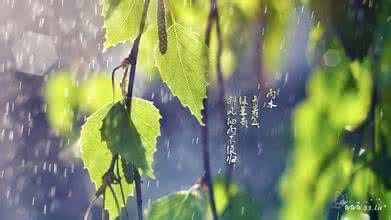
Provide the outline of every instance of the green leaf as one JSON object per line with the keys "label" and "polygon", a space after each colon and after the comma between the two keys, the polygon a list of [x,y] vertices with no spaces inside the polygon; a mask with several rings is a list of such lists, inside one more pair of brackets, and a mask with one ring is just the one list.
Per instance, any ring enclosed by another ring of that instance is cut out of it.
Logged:
{"label": "green leaf", "polygon": [[132,101],[131,119],[133,122],[141,139],[141,142],[145,149],[146,165],[147,165],[143,170],[144,174],[154,179],[153,164],[153,157],[156,150],[157,143],[157,139],[160,135],[160,122],[161,116],[158,109],[152,104],[154,103],[138,98],[133,98]]}
{"label": "green leaf", "polygon": [[[101,136],[101,128],[105,117],[113,104],[107,104],[90,116],[82,127],[80,140],[81,146],[81,152],[83,161],[92,181],[95,185],[97,190],[102,183],[102,177],[110,166],[113,155],[106,142],[102,141]],[[110,220],[116,219],[119,215],[117,207],[113,196],[109,189],[107,189],[106,194],[105,208],[109,212]],[[134,186],[133,184],[127,184],[125,178],[122,178],[121,182],[123,186],[125,197],[132,195]],[[117,183],[113,188],[117,196],[122,194],[119,186]],[[120,170],[121,176],[124,176],[121,168]],[[122,202],[119,206],[123,207]],[[119,165],[122,166],[121,160]]]}
{"label": "green leaf", "polygon": [[122,169],[124,173],[125,180],[130,184],[133,183],[134,179],[134,170],[132,168],[131,164],[127,162],[122,157],[121,159],[122,165]]}
{"label": "green leaf", "polygon": [[219,202],[216,202],[216,208],[218,215],[221,215],[227,207],[228,206],[230,201],[230,197],[236,196],[239,191],[239,188],[237,184],[233,182],[231,183],[230,184],[229,194],[227,193],[226,186],[226,178],[223,176],[215,176],[213,180],[213,184],[215,200]]}
{"label": "green leaf", "polygon": [[365,201],[370,193],[375,193],[370,191],[371,187],[371,186],[376,178],[375,172],[374,174],[373,171],[368,168],[363,168],[353,176],[352,180],[351,185],[348,189],[348,196],[356,201]]}
{"label": "green leaf", "polygon": [[263,42],[261,42],[263,49],[263,54],[265,54],[263,62],[265,74],[274,74],[282,71],[284,63],[287,62],[286,52],[287,50],[287,45],[294,44],[292,37],[287,30],[290,24],[291,15],[293,11],[294,5],[293,1],[267,1],[267,14],[265,11],[265,19],[267,22],[267,28],[264,33]]}
{"label": "green leaf", "polygon": [[[82,82],[80,86],[80,92],[78,96],[79,98],[79,108],[83,111],[92,113],[96,111],[104,105],[113,101],[112,86],[111,78],[108,73],[101,73],[96,76]],[[115,100],[121,99],[121,91],[118,85],[115,88]]]}
{"label": "green leaf", "polygon": [[[210,66],[209,64],[210,69],[209,76],[210,83],[215,83],[217,80],[217,63],[218,43],[216,29],[213,29],[211,35],[209,50],[209,58]],[[231,76],[235,69],[236,65],[236,58],[231,48],[225,45],[223,48],[221,56],[221,60],[222,74],[224,80],[228,79]]]}
{"label": "green leaf", "polygon": [[[151,102],[137,98],[133,98],[132,105],[132,120],[140,136],[141,140],[146,152],[146,158],[147,166],[144,167],[145,174],[153,178],[154,176],[152,171],[153,155],[156,150],[157,138],[160,134],[160,126],[159,121],[161,117],[157,108],[155,108]],[[112,101],[111,86],[111,79],[103,74],[97,77],[83,83],[81,87],[81,93],[79,102],[84,104],[80,106],[80,107],[87,111],[94,111],[98,109],[98,106],[102,106],[103,104]],[[120,90],[116,86],[116,97],[120,97]]]}
{"label": "green leaf", "polygon": [[72,80],[67,72],[60,72],[53,77],[49,79],[45,86],[45,92],[46,100],[48,104],[48,111],[47,109],[50,124],[52,128],[53,128],[60,132],[61,134],[66,135],[71,134],[72,129],[74,120],[74,108],[77,103],[77,94],[78,90],[75,84]]}
{"label": "green leaf", "polygon": [[[149,25],[143,33],[142,38],[140,43],[139,54],[139,59],[140,69],[143,73],[147,73],[146,74],[142,74],[139,76],[149,77],[153,76],[156,77],[157,75],[157,68],[155,65],[154,53],[154,49],[157,43],[158,38],[156,25]],[[151,10],[153,9],[148,9]]]}
{"label": "green leaf", "polygon": [[[241,11],[248,19],[252,19],[256,18],[258,12],[260,7],[260,2],[258,1],[249,1],[237,0],[233,0],[232,3],[233,4],[238,7]],[[228,0],[230,1],[228,1],[224,3],[229,3],[232,1]]]}
{"label": "green leaf", "polygon": [[358,211],[354,210],[356,211],[347,211],[342,215],[341,219],[344,220],[366,220],[370,219],[370,214],[364,211]]}
{"label": "green leaf", "polygon": [[331,123],[337,128],[345,128],[354,129],[363,122],[366,118],[369,110],[371,99],[372,82],[370,68],[370,63],[368,59],[364,59],[361,63],[357,61],[348,62],[341,52],[341,58],[342,60],[337,66],[333,67],[324,66],[316,71],[311,80],[309,85],[309,96],[316,106],[321,106],[328,111]]}
{"label": "green leaf", "polygon": [[104,28],[106,29],[104,46],[107,48],[114,46],[119,43],[127,41],[133,38],[138,34],[139,24],[140,24],[143,10],[143,0],[102,0],[102,14],[104,18]]}
{"label": "green leaf", "polygon": [[208,51],[205,45],[197,35],[187,30],[179,24],[175,23],[168,30],[168,51],[163,56],[157,49],[155,52],[156,62],[161,75],[162,80],[166,83],[174,95],[178,97],[183,106],[188,107],[197,120],[202,124],[201,110],[203,109],[203,99],[206,97],[207,75],[209,61],[208,56]]}
{"label": "green leaf", "polygon": [[159,121],[161,117],[158,111],[151,102],[135,98],[132,102],[131,120],[130,121],[123,103],[118,102],[113,105],[103,120],[103,124],[101,130],[102,136],[102,140],[108,143],[109,149],[114,153],[120,154],[125,160],[134,164],[143,171],[145,175],[154,178],[153,169],[153,155],[156,150],[157,138],[160,134],[160,126]]}
{"label": "green leaf", "polygon": [[[158,110],[154,107],[152,103],[138,98],[133,98],[132,103],[132,116],[130,121],[125,109],[120,101],[106,105],[101,108],[90,116],[82,127],[80,140],[82,157],[84,164],[90,175],[91,180],[95,183],[96,189],[102,184],[102,177],[109,167],[114,153],[118,153],[127,161],[133,163],[144,172],[145,175],[154,178],[153,169],[153,155],[156,150],[157,137],[160,135],[160,126],[159,121],[161,117]],[[124,174],[122,158],[119,163],[121,176],[126,177],[121,180],[124,187],[124,192],[126,197],[132,195],[134,184],[128,184],[131,173]],[[106,209],[109,211],[110,219],[115,219],[119,214],[114,199],[109,190],[106,196]],[[121,195],[120,189],[118,185],[113,185],[114,190],[117,195]]]}
{"label": "green leaf", "polygon": [[[358,200],[367,196],[366,190],[372,188],[371,174],[365,174],[365,170],[352,160],[353,156],[352,146],[343,138],[348,134],[347,129],[351,131],[363,125],[366,121],[370,106],[372,93],[371,64],[369,59],[365,58],[361,61],[352,61],[346,56],[342,47],[334,43],[331,48],[325,48],[326,51],[333,51],[334,60],[339,61],[330,63],[326,62],[318,68],[308,81],[308,96],[301,104],[296,107],[293,123],[294,131],[294,148],[291,161],[280,182],[280,192],[283,202],[280,214],[281,219],[320,219],[326,215],[327,207],[333,200],[336,192],[346,191],[352,193],[349,195]],[[356,178],[350,179],[356,171]],[[362,181],[364,178],[368,182]]]}
{"label": "green leaf", "polygon": [[256,204],[250,194],[246,192],[238,192],[237,194],[231,197],[230,202],[228,206],[223,213],[221,219],[228,220],[259,220],[260,218],[260,214],[256,205]]}
{"label": "green leaf", "polygon": [[[213,218],[209,203],[208,195],[204,192],[204,188],[200,185],[196,185],[187,191],[180,191],[170,195],[161,198],[153,202],[147,213],[148,220],[180,220],[184,219],[195,220],[205,220]],[[234,219],[237,220],[256,220],[260,219],[260,214],[258,210],[258,204],[252,199],[250,194],[245,190],[241,189],[235,182],[231,184],[229,196],[226,192],[225,187],[226,185],[225,178],[221,176],[215,177],[213,186],[215,191],[215,196],[217,212],[221,219],[228,220]]]}
{"label": "green leaf", "polygon": [[389,207],[391,203],[391,192],[389,189],[388,191],[384,190],[383,191],[381,198],[380,204],[382,205],[382,208],[380,212],[379,213],[379,220],[388,220],[391,215],[391,209]]}
{"label": "green leaf", "polygon": [[[226,178],[223,176],[216,176],[213,181],[213,185],[216,204],[217,214],[224,220],[256,220],[261,219],[260,214],[258,210],[258,204],[254,200],[246,189],[242,188],[235,182],[231,182],[230,185],[229,193],[227,193],[226,186]],[[212,217],[211,210],[212,209],[208,208],[208,216]]]}
{"label": "green leaf", "polygon": [[140,136],[135,126],[128,116],[126,109],[121,101],[118,101],[110,108],[103,120],[101,131],[102,141],[106,142],[109,148],[113,154],[118,154],[122,156],[127,162],[131,162],[137,167],[143,169],[143,170],[147,168],[146,159],[146,153],[144,148],[142,144]]}
{"label": "green leaf", "polygon": [[205,203],[204,199],[201,194],[196,191],[180,191],[170,195],[166,196],[157,200],[153,202],[147,214],[149,220],[203,220],[204,215],[205,211]]}

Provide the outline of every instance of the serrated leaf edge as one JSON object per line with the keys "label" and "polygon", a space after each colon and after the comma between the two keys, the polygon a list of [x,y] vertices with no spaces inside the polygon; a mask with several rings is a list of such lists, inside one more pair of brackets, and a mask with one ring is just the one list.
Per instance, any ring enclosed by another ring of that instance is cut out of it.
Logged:
{"label": "serrated leaf edge", "polygon": [[[159,117],[158,119],[159,125],[158,134],[156,137],[156,145],[154,151],[153,150],[152,155],[153,157],[155,153],[157,150],[157,141],[160,136],[161,138],[161,125],[160,121],[162,118],[161,113],[160,115],[160,110],[155,106],[153,102],[148,100],[136,97],[132,98],[132,103],[133,101],[134,100],[139,100],[139,102],[145,102],[149,104],[154,107],[154,112],[158,113]],[[151,164],[151,166],[152,170],[151,175],[146,175],[148,176],[152,179],[155,179],[154,171],[153,168],[155,163],[154,159]],[[143,123],[147,124],[149,126],[147,127],[152,127],[147,123],[143,121]],[[130,120],[132,120],[132,115],[130,115]],[[132,109],[133,107],[135,105],[132,105]],[[139,135],[141,136],[140,132]],[[145,149],[145,146],[144,147]]]}
{"label": "serrated leaf edge", "polygon": [[[184,108],[188,109],[191,115],[193,115],[200,124],[201,126],[205,126],[205,125],[202,120],[203,119],[203,115],[202,112],[205,108],[204,101],[208,98],[206,94],[203,98],[202,96],[202,107],[200,110],[201,119],[199,120],[194,112],[191,110],[189,105],[182,102],[179,96],[175,95],[171,87],[167,82],[167,81],[162,79],[162,80],[167,86],[170,90],[173,96],[177,97],[180,103]],[[206,91],[208,90],[209,84],[208,80],[209,68],[208,69],[206,73],[205,87]],[[159,75],[160,73],[161,75],[159,66],[156,61],[156,51],[158,47],[158,45],[155,45],[155,57],[154,55],[155,61],[155,65],[158,69],[159,71]],[[170,30],[170,29],[174,27],[174,25],[178,25],[184,28],[185,30],[185,27],[184,27],[178,23],[173,23],[167,30],[167,34]],[[189,32],[189,33],[198,37],[200,36],[194,32],[190,31]],[[209,47],[208,49],[202,41],[201,44],[205,46],[205,48],[208,52],[209,55]],[[208,66],[209,64],[209,57],[208,59]],[[198,39],[194,39],[197,40],[198,42]]]}
{"label": "serrated leaf edge", "polygon": [[[109,44],[107,40],[108,38],[107,27],[105,21],[104,23],[105,16],[103,10],[103,1],[105,0],[100,0],[100,5],[102,10],[101,11],[101,15],[103,18],[103,26],[102,30],[103,30],[105,34],[104,35],[104,39],[105,37],[103,52],[105,52],[105,50],[116,46],[117,45],[122,44],[128,42],[132,40],[132,37],[126,40],[118,41],[117,43],[113,44]],[[129,12],[127,16],[122,22],[123,23],[125,23],[125,19],[126,20],[130,17],[131,13],[129,13],[133,10],[129,10]],[[136,3],[137,0],[134,0],[134,5],[133,3],[132,8]]]}

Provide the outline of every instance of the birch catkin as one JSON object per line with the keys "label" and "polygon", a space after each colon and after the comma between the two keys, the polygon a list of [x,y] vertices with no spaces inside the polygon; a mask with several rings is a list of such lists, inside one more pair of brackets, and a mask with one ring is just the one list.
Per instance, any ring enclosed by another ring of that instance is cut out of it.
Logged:
{"label": "birch catkin", "polygon": [[159,49],[162,54],[165,54],[167,50],[167,35],[166,28],[165,13],[164,0],[158,0],[157,15],[158,30],[159,44]]}

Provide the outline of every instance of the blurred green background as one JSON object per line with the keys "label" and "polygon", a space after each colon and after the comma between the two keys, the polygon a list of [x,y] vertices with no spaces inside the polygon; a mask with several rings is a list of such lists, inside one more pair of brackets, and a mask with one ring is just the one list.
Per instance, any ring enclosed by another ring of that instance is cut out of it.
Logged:
{"label": "blurred green background", "polygon": [[[391,220],[391,1],[387,0],[287,0],[283,1],[263,0],[218,0],[224,45],[222,59],[226,95],[258,95],[264,99],[269,88],[280,89],[277,111],[261,108],[261,128],[257,130],[246,130],[240,133],[240,161],[234,171],[234,183],[227,195],[224,179],[224,122],[219,118],[217,94],[216,69],[217,40],[215,36],[210,40],[211,112],[212,161],[217,208],[222,219],[248,220],[265,219],[301,220],[306,219]],[[39,125],[48,127],[43,132],[54,134],[44,138],[53,138],[64,143],[49,158],[35,158],[35,160],[58,160],[60,164],[75,164],[79,177],[71,180],[83,182],[86,187],[79,191],[85,198],[79,206],[86,207],[91,186],[80,159],[78,141],[81,126],[86,117],[103,105],[112,101],[110,70],[127,53],[129,46],[125,45],[102,52],[101,48],[87,47],[84,52],[98,53],[95,57],[97,67],[87,68],[78,55],[60,58],[66,62],[40,74],[39,83],[29,85],[28,76],[10,82],[24,81],[24,87],[39,86],[44,93],[36,95],[45,102],[44,117],[35,115]],[[200,129],[187,110],[183,110],[160,79],[152,59],[157,39],[154,15],[150,13],[146,30],[141,42],[136,91],[136,95],[154,102],[162,112],[162,136],[159,140],[156,159],[157,180],[150,180],[143,189],[147,198],[153,200],[192,185],[201,174],[200,147],[197,143]],[[203,37],[209,9],[209,0],[172,0],[176,21]],[[15,193],[21,194],[19,204],[0,203],[0,210],[11,213],[22,206],[26,212],[34,212],[33,219],[70,219],[81,218],[80,209],[71,209],[67,214],[60,208],[42,215],[42,207],[31,206],[31,197],[34,193],[21,193],[48,186],[42,183],[29,188],[16,189]],[[17,177],[32,175],[25,172],[13,171],[8,180],[0,184],[3,193],[18,181]],[[23,72],[17,64],[5,67],[2,82],[6,87],[11,87],[6,74]],[[4,154],[8,152],[8,146],[19,145],[23,148],[29,147],[12,140],[2,140]],[[4,214],[4,219],[31,219],[12,214]],[[80,16],[82,21],[95,18],[100,21],[99,14],[90,13],[91,18]],[[46,204],[53,203],[56,199],[37,196]],[[4,170],[15,165],[3,162],[0,168]],[[4,19],[11,22],[16,15],[9,14]],[[205,207],[191,206],[190,212],[200,208],[207,212]],[[21,159],[27,158],[25,151],[18,151]],[[161,209],[169,209],[173,205],[168,201]],[[100,211],[96,208],[93,219],[99,218]],[[103,40],[101,35],[94,39],[101,45]],[[60,198],[59,208],[68,203]],[[72,186],[67,184],[62,191],[67,192]],[[25,112],[31,111],[28,107],[16,111]],[[117,86],[115,95],[120,98],[120,91]],[[144,206],[149,210],[157,207],[149,207],[150,201]],[[53,10],[61,11],[61,7],[54,5]],[[57,29],[47,34],[54,37]],[[195,159],[184,161],[196,154]],[[1,103],[8,101],[5,95]],[[2,37],[5,45],[10,43]],[[149,183],[156,186],[151,190]],[[101,10],[96,3],[96,11]],[[19,137],[27,142],[27,137]],[[66,197],[60,193],[56,197]]]}

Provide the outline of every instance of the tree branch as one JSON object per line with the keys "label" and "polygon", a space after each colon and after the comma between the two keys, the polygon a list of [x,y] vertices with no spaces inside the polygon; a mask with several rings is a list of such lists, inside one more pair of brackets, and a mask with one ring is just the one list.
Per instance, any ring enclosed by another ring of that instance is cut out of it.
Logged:
{"label": "tree branch", "polygon": [[[114,90],[114,77],[116,72],[120,69],[125,69],[121,85],[122,91],[125,87],[124,80],[128,72],[129,65],[130,65],[130,69],[127,92],[126,93],[125,103],[126,107],[129,117],[131,116],[131,108],[135,75],[139,46],[140,42],[145,26],[149,4],[151,0],[144,0],[144,6],[138,35],[134,41],[132,48],[127,58],[122,61],[121,64],[114,68],[112,72],[112,79],[113,101],[115,97]],[[119,154],[114,154],[112,158],[111,164],[108,170],[103,177],[104,182],[101,186],[96,193],[96,197],[99,197],[105,190],[108,186],[112,192],[116,202],[117,206],[119,207],[117,198],[111,185],[115,180],[119,183],[121,188],[122,200],[125,201],[124,195],[121,182],[120,183],[121,179],[118,172],[117,178],[114,173],[114,169],[115,163],[118,159]],[[134,176],[136,192],[136,197],[138,210],[138,214],[139,220],[143,220],[142,196],[141,187],[141,179],[140,174],[137,167],[132,165],[134,172]],[[86,214],[88,219],[89,210]],[[117,168],[119,168],[118,163],[117,164]],[[126,208],[125,206],[126,214],[127,212]]]}
{"label": "tree branch", "polygon": [[119,163],[119,159],[117,159],[116,163],[117,169],[116,173],[118,180],[118,182],[120,187],[122,202],[123,202],[126,215],[127,216],[129,216],[126,205],[126,201],[124,192],[121,181],[120,170]]}
{"label": "tree branch", "polygon": [[106,198],[106,192],[103,192],[103,196],[102,211],[102,220],[106,220],[107,219],[106,216],[105,204]]}
{"label": "tree branch", "polygon": [[[126,64],[131,65],[130,70],[129,76],[128,87],[126,98],[126,107],[130,118],[131,114],[131,108],[133,92],[134,83],[136,68],[138,53],[141,37],[145,27],[146,19],[150,0],[144,0],[144,7],[138,35],[136,39],[134,40],[132,48],[129,56],[125,59],[123,63]],[[143,220],[142,194],[141,187],[141,177],[137,167],[133,165],[136,194],[136,198],[138,214],[138,219]]]}
{"label": "tree branch", "polygon": [[219,15],[218,10],[216,5],[216,13],[215,17],[216,25],[216,29],[218,42],[217,59],[217,69],[216,67],[217,72],[217,76],[219,91],[219,100],[221,107],[222,114],[224,117],[225,111],[225,104],[224,100],[225,96],[225,87],[222,73],[221,60],[223,47],[223,43],[221,30],[220,26]]}
{"label": "tree branch", "polygon": [[135,187],[136,193],[136,200],[137,204],[138,218],[139,220],[143,220],[143,215],[142,200],[141,183],[141,177],[137,167],[133,166],[134,174]]}
{"label": "tree branch", "polygon": [[[209,131],[208,124],[208,100],[206,97],[203,102],[204,106],[203,115],[203,123],[206,125],[202,127],[203,147],[202,149],[203,153],[203,157],[204,175],[203,180],[204,184],[208,187],[209,193],[209,199],[212,212],[214,220],[218,220],[218,216],[217,213],[215,200],[214,196],[214,192],[211,175],[210,160],[209,143],[209,139],[208,135]],[[217,4],[216,0],[211,0],[210,10],[208,20],[207,26],[205,34],[205,43],[209,48],[210,44],[210,40],[213,23],[216,22],[216,25],[219,43],[218,45],[217,66],[218,78],[220,78],[222,83],[221,65],[220,60],[222,49],[222,43],[220,27],[219,25]],[[206,92],[206,96],[209,97],[209,89],[207,88]],[[207,79],[209,82],[209,74],[207,74]],[[220,98],[224,94],[220,92]]]}
{"label": "tree branch", "polygon": [[139,29],[139,33],[137,37],[133,42],[133,46],[130,53],[126,59],[125,58],[124,62],[131,65],[131,69],[130,70],[128,88],[126,104],[127,107],[130,115],[131,111],[131,100],[133,93],[134,81],[136,68],[138,53],[141,37],[145,27],[146,18],[149,4],[150,0],[145,0],[144,3],[144,7],[143,11],[142,18]]}

